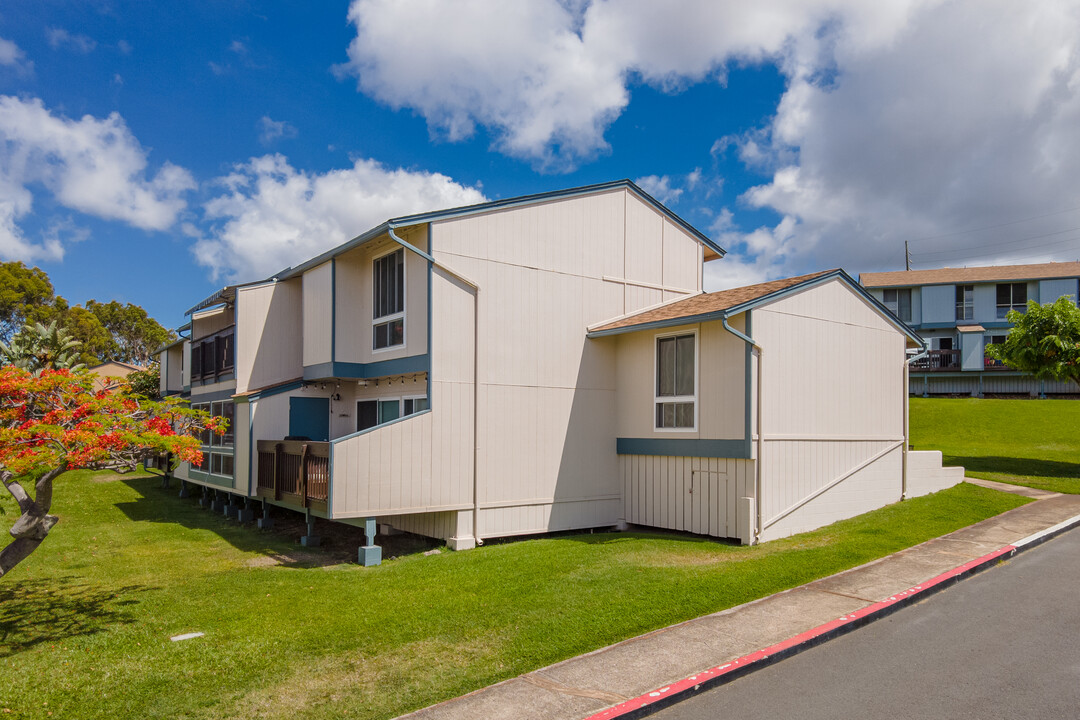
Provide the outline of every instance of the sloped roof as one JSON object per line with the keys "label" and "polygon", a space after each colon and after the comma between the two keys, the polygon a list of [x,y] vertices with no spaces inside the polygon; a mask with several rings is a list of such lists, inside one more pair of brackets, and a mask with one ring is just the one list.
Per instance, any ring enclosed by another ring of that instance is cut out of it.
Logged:
{"label": "sloped roof", "polygon": [[902,287],[920,285],[1032,280],[1080,277],[1080,262],[1054,262],[1037,264],[989,266],[907,271],[896,271],[860,274],[860,282],[865,287]]}
{"label": "sloped roof", "polygon": [[842,270],[835,269],[710,293],[703,293],[624,317],[590,329],[590,336],[610,334],[614,331],[646,325],[651,326],[658,323],[670,324],[725,312],[828,274],[842,273]]}

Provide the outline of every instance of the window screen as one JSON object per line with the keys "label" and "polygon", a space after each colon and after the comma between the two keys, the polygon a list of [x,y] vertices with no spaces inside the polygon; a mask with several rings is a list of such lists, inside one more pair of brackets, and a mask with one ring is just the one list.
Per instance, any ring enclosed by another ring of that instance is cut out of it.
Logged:
{"label": "window screen", "polygon": [[656,421],[656,428],[694,428],[695,402],[695,336],[690,334],[679,336],[657,338]]}

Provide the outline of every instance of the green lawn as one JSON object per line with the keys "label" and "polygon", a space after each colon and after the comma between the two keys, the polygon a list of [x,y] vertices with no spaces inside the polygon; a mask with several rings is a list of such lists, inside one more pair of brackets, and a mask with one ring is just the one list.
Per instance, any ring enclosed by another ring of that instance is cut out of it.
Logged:
{"label": "green lawn", "polygon": [[[315,550],[305,564],[288,561],[294,543],[226,521],[158,486],[158,478],[76,472],[59,479],[56,508],[62,520],[39,550],[0,583],[0,718],[388,718],[656,628],[729,607],[857,565],[1024,504],[1023,498],[964,484],[938,494],[901,503],[807,534],[748,549],[674,534],[583,534],[489,545],[469,552],[401,556],[375,568],[319,562],[332,556]],[[203,631],[206,637],[173,643],[168,636]],[[4,500],[0,526],[13,520],[12,502]]]}
{"label": "green lawn", "polygon": [[912,398],[910,402],[910,439],[917,449],[942,450],[945,465],[963,465],[970,476],[1065,493],[1080,494],[1080,402],[1072,400],[1028,400]]}

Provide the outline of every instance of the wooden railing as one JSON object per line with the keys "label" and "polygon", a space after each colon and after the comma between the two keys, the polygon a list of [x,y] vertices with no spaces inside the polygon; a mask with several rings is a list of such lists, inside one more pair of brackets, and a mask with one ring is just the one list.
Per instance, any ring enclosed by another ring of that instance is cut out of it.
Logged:
{"label": "wooden railing", "polygon": [[257,494],[261,497],[267,497],[305,507],[324,506],[327,501],[330,471],[329,464],[329,442],[259,440],[257,444],[258,458],[257,483]]}
{"label": "wooden railing", "polygon": [[955,349],[953,350],[932,350],[928,352],[927,356],[911,363],[911,369],[921,371],[956,370],[961,369],[960,354],[960,350]]}

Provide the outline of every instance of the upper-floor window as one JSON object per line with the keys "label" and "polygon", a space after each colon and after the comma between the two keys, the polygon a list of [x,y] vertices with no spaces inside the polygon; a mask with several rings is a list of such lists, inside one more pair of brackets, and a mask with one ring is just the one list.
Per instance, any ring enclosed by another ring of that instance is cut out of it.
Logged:
{"label": "upper-floor window", "polygon": [[974,305],[973,299],[974,289],[973,285],[956,285],[956,318],[958,321],[963,320],[972,320],[974,315],[973,309]]}
{"label": "upper-floor window", "polygon": [[216,334],[191,342],[191,380],[216,380],[221,375],[231,372],[234,368],[234,328],[230,327]]}
{"label": "upper-floor window", "polygon": [[373,319],[373,348],[377,350],[404,345],[405,277],[404,252],[402,248],[375,259],[373,269],[374,278]]}
{"label": "upper-floor window", "polygon": [[1004,319],[1010,310],[1025,311],[1027,300],[1027,283],[1003,283],[997,285],[997,319]]}
{"label": "upper-floor window", "polygon": [[896,315],[901,321],[908,322],[912,321],[911,300],[911,288],[903,289],[888,289],[884,290],[883,297],[884,303],[888,309]]}
{"label": "upper-floor window", "polygon": [[656,345],[655,428],[660,429],[694,429],[696,425],[696,334],[689,334],[657,337]]}

